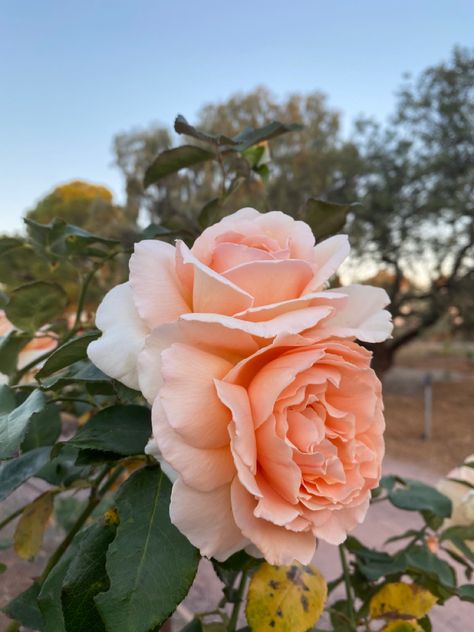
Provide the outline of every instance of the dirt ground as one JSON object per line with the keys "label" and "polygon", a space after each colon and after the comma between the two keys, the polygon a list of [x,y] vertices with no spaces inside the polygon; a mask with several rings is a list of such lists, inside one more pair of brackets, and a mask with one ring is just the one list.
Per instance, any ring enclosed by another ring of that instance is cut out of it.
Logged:
{"label": "dirt ground", "polygon": [[[418,464],[433,472],[444,474],[474,452],[474,366],[468,349],[456,347],[447,349],[441,344],[424,345],[417,343],[402,351],[396,364],[384,378],[384,396],[386,420],[386,436],[387,455],[401,461]],[[424,410],[424,380],[428,372],[432,378],[432,440],[423,440]]]}

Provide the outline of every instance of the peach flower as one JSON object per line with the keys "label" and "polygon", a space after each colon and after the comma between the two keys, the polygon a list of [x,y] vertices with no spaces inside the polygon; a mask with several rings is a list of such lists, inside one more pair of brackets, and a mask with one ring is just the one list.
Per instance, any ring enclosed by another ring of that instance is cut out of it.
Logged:
{"label": "peach flower", "polygon": [[[57,345],[57,341],[46,335],[41,335],[41,332],[38,332],[35,338],[28,342],[20,351],[18,355],[17,369],[21,369],[34,360],[43,355],[46,351],[53,350]],[[15,327],[8,319],[3,310],[0,310],[0,336],[6,336],[13,331],[15,331]],[[8,383],[8,376],[4,374],[0,373],[0,384],[4,384]],[[28,378],[32,374],[25,376]]]}
{"label": "peach flower", "polygon": [[344,540],[347,533],[363,520],[369,505],[370,490],[378,484],[384,450],[383,436],[384,424],[380,383],[370,367],[371,353],[350,340],[334,338],[318,340],[285,333],[261,349],[249,334],[217,324],[183,320],[157,329],[149,337],[140,361],[140,369],[147,377],[144,394],[153,402],[152,415],[154,441],[148,450],[162,462],[174,481],[170,510],[171,520],[204,555],[223,560],[236,551],[247,547],[273,564],[289,564],[295,559],[307,564],[313,556],[317,537],[337,545]]}
{"label": "peach flower", "polygon": [[315,245],[315,239],[308,225],[280,212],[261,213],[246,207],[206,229],[190,249],[180,240],[175,247],[162,241],[148,240],[137,243],[130,261],[130,281],[112,289],[104,299],[97,313],[96,324],[104,335],[89,346],[89,357],[104,372],[133,388],[139,388],[140,382],[137,361],[147,335],[157,327],[181,318],[202,322],[216,322],[251,335],[262,345],[283,333],[311,332],[315,335],[353,337],[369,342],[380,342],[390,335],[392,327],[389,313],[383,309],[389,302],[385,290],[368,286],[352,286],[330,290],[325,289],[327,283],[349,252],[348,236],[338,235]]}

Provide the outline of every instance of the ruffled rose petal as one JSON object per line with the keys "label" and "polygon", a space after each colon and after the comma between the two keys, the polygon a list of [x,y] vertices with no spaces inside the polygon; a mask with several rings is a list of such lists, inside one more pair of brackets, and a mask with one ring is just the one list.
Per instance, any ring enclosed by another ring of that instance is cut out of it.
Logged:
{"label": "ruffled rose petal", "polygon": [[321,289],[324,285],[336,271],[341,264],[347,257],[350,251],[350,246],[347,235],[336,235],[318,244],[314,249],[314,263],[313,265],[314,275],[304,290],[303,294],[309,293]]}
{"label": "ruffled rose petal", "polygon": [[139,388],[137,369],[137,357],[143,346],[148,329],[139,316],[134,305],[131,288],[127,282],[115,287],[107,293],[97,311],[96,318],[96,325],[102,332],[102,337],[88,345],[87,353],[90,359],[100,370],[129,387],[135,389]]}
{"label": "ruffled rose petal", "polygon": [[273,565],[288,565],[296,560],[304,564],[310,563],[316,549],[316,539],[311,531],[293,531],[275,525],[254,515],[257,502],[245,489],[236,478],[232,484],[231,489],[232,509],[236,523],[244,535],[261,551],[268,562]]}
{"label": "ruffled rose petal", "polygon": [[243,485],[252,493],[257,496],[262,496],[255,479],[257,468],[257,458],[256,441],[250,404],[246,390],[240,386],[219,380],[215,380],[216,389],[221,402],[228,407],[232,415],[232,422],[229,428],[231,440],[231,448],[238,475]]}
{"label": "ruffled rose petal", "polygon": [[163,458],[163,456],[153,435],[149,440],[144,450],[145,454],[151,456],[160,463],[161,470],[163,471],[169,480],[173,483],[179,478],[178,474]]}
{"label": "ruffled rose petal", "polygon": [[393,326],[390,313],[384,309],[390,301],[385,289],[371,286],[356,284],[336,289],[337,294],[343,293],[348,297],[343,305],[337,303],[336,309],[333,315],[313,331],[305,332],[305,335],[323,338],[331,336],[348,337],[354,337],[367,342],[380,342],[390,337],[392,332]]}
{"label": "ruffled rose petal", "polygon": [[[369,493],[362,503],[355,507],[343,508],[336,511],[332,511],[324,512],[328,518],[321,524],[313,527],[313,531],[316,537],[336,546],[342,543],[346,540],[348,532],[352,531],[357,525],[363,522],[369,507]],[[322,515],[322,512],[315,512],[312,517],[315,520]]]}
{"label": "ruffled rose petal", "polygon": [[188,487],[183,481],[179,480],[174,483],[171,496],[170,511],[171,522],[200,550],[202,556],[213,557],[220,561],[226,560],[229,556],[247,546],[249,543],[236,524],[233,516],[230,495],[230,485],[225,485],[210,492],[201,492]]}
{"label": "ruffled rose petal", "polygon": [[152,409],[152,422],[154,436],[162,457],[175,471],[179,472],[183,480],[188,486],[201,491],[211,491],[225,484],[230,483],[235,475],[235,467],[229,446],[225,446],[221,448],[202,449],[193,447],[184,441],[182,437],[172,429],[168,422],[159,398],[157,398]]}
{"label": "ruffled rose petal", "polygon": [[135,244],[135,252],[131,257],[129,265],[130,269],[130,285],[132,289],[134,302],[140,316],[151,329],[164,323],[174,321],[182,314],[191,311],[183,295],[175,269],[175,248],[169,244],[159,240],[145,240]]}
{"label": "ruffled rose petal", "polygon": [[208,313],[202,314],[187,314],[183,315],[182,319],[188,321],[196,321],[212,323],[220,323],[227,328],[240,330],[250,335],[264,339],[270,339],[282,334],[297,334],[305,330],[310,330],[332,313],[334,308],[331,306],[316,306],[314,307],[309,307],[286,313],[282,313],[271,319],[259,322],[253,322],[219,314]]}
{"label": "ruffled rose petal", "polygon": [[229,362],[220,357],[191,346],[179,343],[175,343],[162,352],[162,373],[164,380],[159,396],[170,425],[190,444],[198,448],[218,448],[229,444],[228,426],[231,419],[230,412],[218,398],[213,378],[222,379],[232,366]]}
{"label": "ruffled rose petal", "polygon": [[273,258],[270,253],[258,248],[252,247],[239,243],[218,243],[214,250],[211,263],[212,269],[219,273],[223,273],[230,269],[245,263],[249,263],[261,260],[272,260]]}
{"label": "ruffled rose petal", "polygon": [[262,260],[242,264],[225,272],[223,276],[253,297],[253,306],[256,307],[299,297],[312,276],[312,268],[306,261],[290,259],[288,260]]}
{"label": "ruffled rose petal", "polygon": [[199,261],[187,247],[184,242],[178,241],[177,246],[184,265],[193,269],[193,312],[213,313],[231,315],[249,308],[254,304],[252,296],[227,279]]}
{"label": "ruffled rose petal", "polygon": [[163,383],[161,352],[176,342],[187,344],[212,354],[220,356],[229,362],[234,363],[258,350],[258,345],[252,337],[245,332],[225,327],[219,322],[188,321],[180,319],[174,323],[166,324],[156,329],[146,338],[144,346],[138,357],[138,366],[140,389],[149,403],[153,404]]}
{"label": "ruffled rose petal", "polygon": [[294,351],[291,355],[283,354],[266,365],[261,369],[249,385],[248,390],[255,422],[256,429],[271,415],[277,398],[284,389],[295,380],[300,373],[312,367],[324,354],[324,349],[311,348]]}
{"label": "ruffled rose petal", "polygon": [[254,513],[255,517],[261,518],[278,526],[285,526],[294,521],[300,514],[299,510],[296,506],[289,503],[281,497],[267,481],[263,476],[258,476],[258,484],[262,494],[258,501]]}

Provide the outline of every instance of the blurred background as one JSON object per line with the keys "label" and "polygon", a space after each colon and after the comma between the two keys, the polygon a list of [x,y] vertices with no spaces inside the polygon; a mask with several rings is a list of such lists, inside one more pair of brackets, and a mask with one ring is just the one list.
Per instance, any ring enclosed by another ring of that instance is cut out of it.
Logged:
{"label": "blurred background", "polygon": [[[309,197],[341,203],[357,203],[346,225],[354,249],[338,280],[368,282],[387,288],[396,327],[393,339],[375,348],[374,366],[386,383],[389,452],[398,458],[422,460],[429,467],[441,470],[462,460],[474,442],[473,406],[474,336],[474,53],[472,38],[474,5],[468,1],[325,2],[296,0],[290,4],[265,1],[225,5],[213,0],[168,3],[151,1],[79,2],[3,0],[0,25],[1,86],[0,203],[3,236],[23,235],[23,217],[48,224],[54,217],[130,245],[148,224],[186,233],[190,241],[202,228],[202,208],[216,193],[219,165],[208,161],[170,175],[145,189],[144,172],[158,153],[185,142],[172,129],[178,112],[204,130],[229,135],[276,120],[304,127],[264,144],[265,160],[242,169],[236,158],[231,166],[241,185],[223,205],[221,215],[248,204],[263,210],[278,209],[304,219],[303,207]],[[75,301],[76,270],[47,265],[32,249],[16,248],[0,258],[0,283],[7,290],[39,277],[58,281]],[[99,278],[90,310],[110,284],[127,275],[125,259]]]}
{"label": "blurred background", "polygon": [[[334,1],[304,0],[224,3],[213,0],[188,1],[0,0],[0,212],[0,245],[25,234],[23,217],[45,224],[55,217],[105,237],[116,238],[129,248],[151,224],[151,234],[184,234],[190,242],[209,221],[248,204],[262,211],[277,209],[305,220],[305,203],[310,197],[353,206],[345,228],[351,238],[352,254],[335,283],[366,282],[385,287],[390,296],[395,328],[393,339],[374,348],[374,366],[384,381],[387,418],[387,470],[433,482],[474,450],[474,4],[469,0]],[[261,153],[231,158],[228,169],[240,186],[217,209],[207,206],[219,187],[219,165],[214,161],[189,167],[144,187],[145,171],[159,153],[184,143],[200,145],[199,138],[183,139],[172,127],[178,112],[202,130],[232,136],[245,129],[277,121],[302,124],[303,128],[262,144]],[[56,281],[66,289],[72,306],[77,299],[76,269],[48,264],[33,249],[21,246],[0,251],[0,287],[7,291],[37,278]],[[127,277],[125,257],[100,274],[87,307],[92,311],[109,286]],[[451,613],[444,629],[458,629]],[[389,525],[392,517],[378,516]]]}

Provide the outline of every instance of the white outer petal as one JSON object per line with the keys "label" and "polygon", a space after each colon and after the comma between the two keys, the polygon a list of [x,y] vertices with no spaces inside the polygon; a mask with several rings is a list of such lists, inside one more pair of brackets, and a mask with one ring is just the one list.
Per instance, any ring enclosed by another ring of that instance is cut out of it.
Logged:
{"label": "white outer petal", "polygon": [[342,307],[335,303],[336,309],[333,315],[317,326],[313,332],[307,332],[308,335],[314,335],[318,337],[336,336],[341,337],[354,337],[363,341],[372,343],[381,342],[391,337],[393,327],[391,314],[383,308],[389,304],[390,300],[384,289],[367,285],[359,285],[355,284],[333,290],[338,294],[345,294],[347,299]]}
{"label": "white outer petal", "polygon": [[139,316],[134,305],[131,289],[128,283],[124,283],[115,287],[107,293],[97,311],[96,318],[96,325],[102,332],[102,337],[90,344],[87,352],[90,359],[100,370],[131,388],[138,389],[137,359],[139,353],[143,346],[148,329]]}

